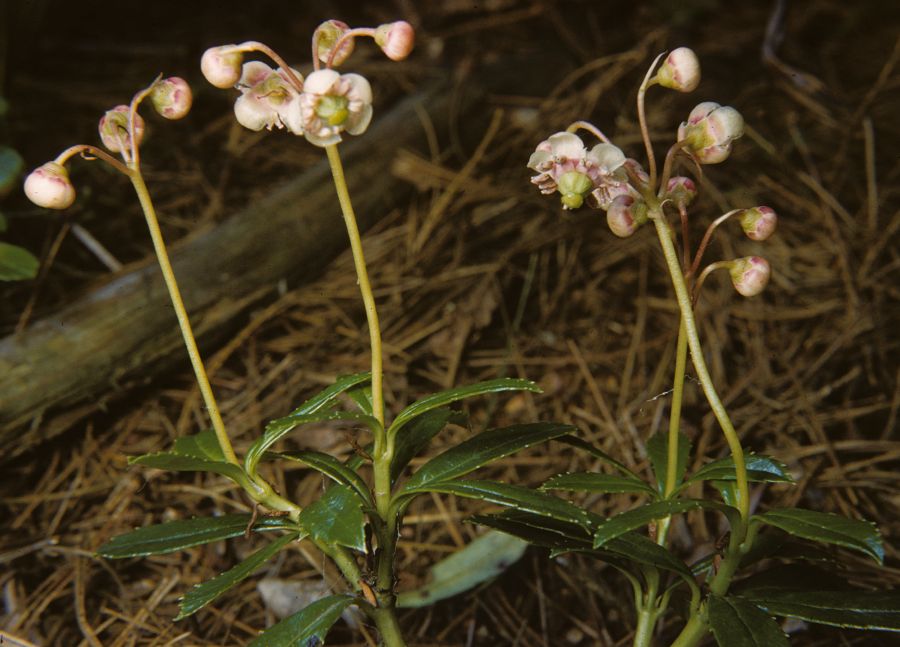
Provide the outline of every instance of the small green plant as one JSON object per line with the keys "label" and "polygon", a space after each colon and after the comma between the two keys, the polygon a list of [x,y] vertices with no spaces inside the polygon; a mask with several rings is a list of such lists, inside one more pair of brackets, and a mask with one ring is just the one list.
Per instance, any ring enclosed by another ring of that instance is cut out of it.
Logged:
{"label": "small green plant", "polygon": [[[606,211],[608,226],[617,237],[631,236],[642,225],[654,226],[680,309],[669,427],[646,444],[653,473],[650,483],[622,463],[583,442],[582,448],[611,467],[610,473],[567,473],[551,478],[541,488],[544,505],[476,517],[476,521],[561,553],[578,550],[608,563],[622,573],[633,589],[636,616],[634,646],[652,645],[658,619],[677,607],[683,614],[684,624],[671,646],[687,647],[699,644],[711,632],[721,647],[777,646],[790,644],[774,618],[779,616],[844,627],[900,631],[900,594],[854,589],[830,575],[824,588],[808,563],[833,557],[807,543],[817,542],[854,550],[881,564],[885,553],[876,528],[869,522],[811,510],[784,508],[754,513],[748,483],[791,483],[785,466],[773,458],[745,452],[707,369],[693,307],[705,278],[716,269],[728,269],[736,291],[745,296],[757,295],[768,284],[770,265],[758,256],[716,262],[699,271],[714,230],[730,218],[737,217],[746,236],[760,242],[774,233],[777,218],[773,209],[764,206],[732,210],[712,222],[695,252],[690,246],[688,208],[698,191],[690,177],[672,176],[676,163],[685,160],[701,173],[702,165],[720,163],[729,157],[734,141],[743,134],[743,119],[735,109],[710,102],[699,103],[680,127],[659,174],[645,118],[645,93],[654,84],[688,93],[696,88],[701,77],[697,56],[688,48],[671,51],[657,70],[661,54],[650,67],[637,93],[637,111],[647,157],[647,170],[625,154],[591,123],[580,121],[540,143],[527,164],[536,174],[531,181],[546,195],[559,193],[563,209],[576,209],[585,204]],[[679,427],[688,349],[697,378],[730,448],[730,457],[710,461],[692,474],[687,473],[691,444]],[[724,515],[730,527],[712,555],[688,565],[668,546],[672,516],[695,510]],[[549,495],[547,491],[641,494],[645,503],[607,519]],[[686,489],[708,483],[720,495],[719,499],[686,497]],[[683,248],[679,257],[669,220],[677,213]],[[766,559],[771,567],[742,580],[735,579],[739,571],[759,565]],[[589,150],[575,131],[586,130],[601,142]]]}

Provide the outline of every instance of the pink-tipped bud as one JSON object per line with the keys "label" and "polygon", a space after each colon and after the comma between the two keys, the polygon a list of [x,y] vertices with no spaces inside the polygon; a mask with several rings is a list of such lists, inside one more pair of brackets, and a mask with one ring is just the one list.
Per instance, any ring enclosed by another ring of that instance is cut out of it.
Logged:
{"label": "pink-tipped bud", "polygon": [[760,206],[744,210],[740,213],[739,218],[741,226],[745,234],[751,239],[755,241],[763,241],[769,238],[775,232],[777,225],[777,215],[775,211],[769,207],[765,206]]}
{"label": "pink-tipped bud", "polygon": [[647,212],[647,205],[643,201],[637,200],[631,195],[620,195],[613,200],[607,211],[607,222],[612,233],[621,238],[625,238],[634,234],[637,228],[648,221]]}
{"label": "pink-tipped bud", "polygon": [[671,199],[680,207],[684,207],[692,203],[699,193],[693,180],[687,177],[681,176],[676,176],[669,179],[666,190],[666,197]]}
{"label": "pink-tipped bud", "polygon": [[729,270],[732,282],[737,292],[746,297],[752,297],[763,291],[769,280],[771,273],[770,265],[763,257],[752,256],[734,260],[730,263]]}
{"label": "pink-tipped bud", "polygon": [[69,179],[67,171],[64,166],[56,162],[48,162],[33,171],[25,180],[24,189],[26,196],[35,204],[45,208],[61,210],[70,207],[75,199],[75,191]]}
{"label": "pink-tipped bud", "polygon": [[243,56],[242,52],[234,50],[235,45],[226,45],[207,49],[201,57],[201,70],[204,76],[213,86],[224,89],[232,87],[237,83],[241,76]]}
{"label": "pink-tipped bud", "polygon": [[382,25],[375,29],[374,41],[391,60],[399,61],[408,57],[414,47],[415,33],[413,28],[407,21],[398,21]]}
{"label": "pink-tipped bud", "polygon": [[700,66],[696,55],[690,48],[680,47],[670,52],[659,69],[656,76],[658,83],[664,87],[683,92],[690,92],[697,88],[700,81]]}
{"label": "pink-tipped bud", "polygon": [[166,119],[177,120],[186,116],[190,110],[192,103],[192,91],[186,81],[179,77],[168,77],[158,82],[154,87],[150,96],[151,102],[156,111]]}
{"label": "pink-tipped bud", "polygon": [[686,149],[691,151],[700,163],[705,164],[720,163],[729,157],[732,147],[732,142],[743,135],[744,121],[739,112],[730,106],[721,106],[714,102],[702,102],[692,110],[687,121],[682,123],[678,130],[678,140],[687,142]]}
{"label": "pink-tipped bud", "polygon": [[[130,106],[120,105],[105,113],[101,119],[98,128],[101,140],[106,148],[111,152],[118,153],[131,148],[129,132]],[[144,121],[139,114],[135,114],[134,125],[134,131],[135,145],[139,146],[143,138],[145,127]]]}
{"label": "pink-tipped bud", "polygon": [[332,52],[335,46],[344,34],[350,31],[350,27],[344,22],[337,20],[327,20],[318,26],[315,32],[318,59],[324,63],[328,63],[330,58],[332,67],[337,67],[347,60],[354,50],[355,38],[348,38],[341,44],[339,50],[334,53],[332,59]]}

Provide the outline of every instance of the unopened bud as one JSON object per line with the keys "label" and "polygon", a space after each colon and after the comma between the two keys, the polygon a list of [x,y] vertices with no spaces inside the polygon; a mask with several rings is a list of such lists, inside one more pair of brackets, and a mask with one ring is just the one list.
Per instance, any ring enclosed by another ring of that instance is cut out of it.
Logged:
{"label": "unopened bud", "polygon": [[732,282],[736,290],[743,296],[750,297],[757,295],[765,288],[769,280],[771,272],[770,265],[763,257],[752,256],[734,260],[730,263],[729,270]]}
{"label": "unopened bud", "polygon": [[585,194],[589,192],[593,187],[593,183],[589,177],[583,173],[576,171],[570,171],[561,175],[558,181],[558,189],[561,194],[561,200],[564,209],[572,210],[581,207],[584,201]]}
{"label": "unopened bud", "polygon": [[413,28],[407,21],[398,21],[382,25],[375,29],[374,39],[376,43],[391,60],[399,61],[408,57],[414,46],[415,33]]}
{"label": "unopened bud", "polygon": [[739,218],[741,226],[745,234],[751,239],[755,241],[763,241],[769,238],[775,232],[777,225],[777,215],[775,211],[769,207],[765,206],[760,206],[744,210],[740,213]]}
{"label": "unopened bud", "polygon": [[56,162],[48,162],[33,171],[25,180],[24,189],[26,196],[35,204],[42,207],[52,209],[65,209],[72,205],[75,199],[75,191],[69,179],[67,171],[64,166]]}
{"label": "unopened bud", "polygon": [[681,176],[676,176],[669,179],[666,190],[666,197],[671,199],[680,207],[684,207],[692,203],[698,193],[696,186],[693,180],[687,177]]}
{"label": "unopened bud", "polygon": [[242,52],[234,50],[235,45],[225,45],[225,46],[209,48],[203,54],[201,60],[201,70],[204,76],[213,86],[224,89],[233,87],[241,77],[243,56]]}
{"label": "unopened bud", "polygon": [[154,87],[150,96],[152,104],[156,111],[166,119],[175,120],[180,119],[187,115],[192,105],[192,91],[186,81],[179,77],[168,77],[158,82]]}
{"label": "unopened bud", "polygon": [[318,26],[315,32],[317,55],[321,62],[328,63],[330,58],[332,67],[338,67],[351,55],[354,49],[355,43],[353,38],[348,38],[341,44],[340,49],[332,54],[333,49],[342,36],[350,30],[350,26],[340,20],[327,20]]}
{"label": "unopened bud", "polygon": [[683,92],[691,92],[698,86],[700,79],[700,66],[696,55],[690,48],[680,47],[670,52],[656,74],[657,82],[664,87]]}
{"label": "unopened bud", "polygon": [[637,228],[648,221],[647,212],[647,205],[643,201],[637,200],[631,195],[620,195],[613,200],[607,211],[607,222],[612,233],[621,238],[625,238],[634,234]]}
{"label": "unopened bud", "polygon": [[[130,107],[126,105],[120,105],[108,111],[100,120],[98,128],[102,143],[110,152],[117,153],[132,147],[129,134]],[[134,115],[134,137],[136,146],[140,145],[143,138],[145,127],[144,119],[138,114]]]}
{"label": "unopened bud", "polygon": [[730,155],[733,141],[743,135],[744,121],[739,112],[730,106],[721,106],[714,102],[702,102],[691,111],[687,122],[683,122],[678,129],[678,141],[686,141],[686,148],[691,151],[701,164],[712,164],[722,162]]}

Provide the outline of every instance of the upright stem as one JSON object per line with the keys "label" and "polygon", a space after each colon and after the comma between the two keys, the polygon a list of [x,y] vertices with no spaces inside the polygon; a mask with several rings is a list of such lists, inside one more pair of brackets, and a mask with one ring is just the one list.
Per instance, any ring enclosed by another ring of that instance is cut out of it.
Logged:
{"label": "upright stem", "polygon": [[219,444],[225,458],[228,462],[238,465],[239,463],[229,439],[206,373],[168,255],[152,202],[139,168],[132,166],[128,175],[136,191],[148,225],[154,247],[181,331],[195,374],[203,398]]}
{"label": "upright stem", "polygon": [[682,316],[679,330],[676,348],[676,364],[673,382],[672,402],[669,422],[668,439],[667,471],[664,496],[668,498],[674,492],[676,485],[680,422],[688,343],[685,320]]}
{"label": "upright stem", "polygon": [[649,215],[656,227],[681,312],[683,326],[687,335],[687,342],[691,352],[692,362],[706,397],[722,429],[730,449],[735,467],[738,492],[738,508],[744,521],[749,517],[749,488],[743,451],[736,431],[717,393],[705,362],[688,291],[673,241],[671,231],[661,208],[657,204],[651,206]]}

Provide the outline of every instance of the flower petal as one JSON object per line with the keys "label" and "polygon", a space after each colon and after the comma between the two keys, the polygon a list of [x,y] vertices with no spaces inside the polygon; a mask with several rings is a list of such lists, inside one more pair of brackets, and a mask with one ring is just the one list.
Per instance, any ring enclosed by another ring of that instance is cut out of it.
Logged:
{"label": "flower petal", "polygon": [[347,81],[350,85],[350,89],[346,97],[351,101],[359,101],[365,104],[371,104],[373,97],[371,87],[366,78],[358,74],[352,73],[341,75],[341,81]]}
{"label": "flower petal", "polygon": [[322,69],[311,73],[305,80],[304,89],[307,92],[321,95],[327,93],[340,78],[340,74],[336,71],[332,69]]}
{"label": "flower petal", "polygon": [[601,143],[592,148],[587,157],[603,168],[608,172],[612,172],[622,166],[626,159],[624,153],[617,147],[611,144],[605,143]]}
{"label": "flower petal", "polygon": [[573,133],[563,132],[555,134],[548,138],[551,145],[551,150],[555,156],[578,160],[584,157],[586,149],[581,139]]}
{"label": "flower petal", "polygon": [[365,104],[358,113],[351,113],[346,126],[346,130],[349,134],[356,135],[363,133],[367,128],[372,118],[373,112],[373,107],[369,104]]}

